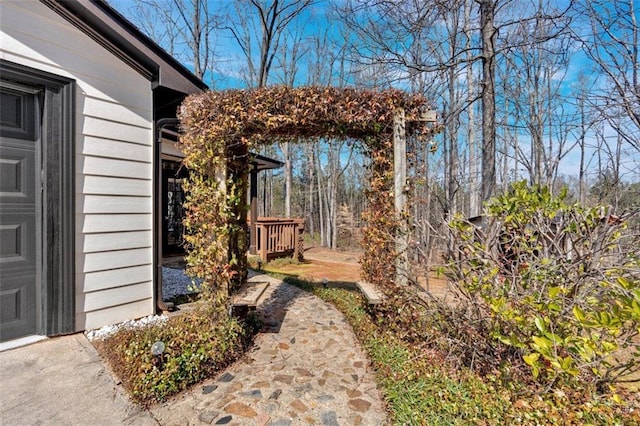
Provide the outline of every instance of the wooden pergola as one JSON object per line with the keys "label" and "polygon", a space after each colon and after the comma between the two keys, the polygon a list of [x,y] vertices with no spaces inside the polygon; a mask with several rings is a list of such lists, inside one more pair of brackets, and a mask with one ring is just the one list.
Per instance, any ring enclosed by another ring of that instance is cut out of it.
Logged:
{"label": "wooden pergola", "polygon": [[[406,170],[406,142],[408,137],[427,138],[438,131],[427,101],[423,96],[411,94],[395,89],[372,91],[353,88],[272,86],[258,89],[211,92],[187,98],[183,104],[180,115],[184,131],[181,141],[187,155],[187,161],[195,176],[188,212],[193,231],[188,237],[194,253],[192,270],[208,279],[215,288],[227,281],[229,290],[238,287],[246,278],[246,253],[265,253],[260,250],[280,250],[285,246],[276,239],[275,246],[267,248],[272,242],[271,236],[261,232],[257,215],[257,173],[267,165],[249,153],[252,149],[279,141],[299,141],[335,138],[342,140],[360,141],[364,153],[371,158],[369,205],[364,215],[368,224],[363,233],[363,276],[386,288],[390,294],[403,284],[402,276],[406,276],[408,236],[406,194],[408,186]],[[219,170],[222,180],[203,179],[213,170]],[[238,201],[251,198],[250,212]],[[251,223],[251,235],[247,236],[247,222]],[[280,233],[291,237],[292,233],[288,231]],[[282,224],[274,222],[274,230]],[[225,188],[226,180],[233,183]]]}

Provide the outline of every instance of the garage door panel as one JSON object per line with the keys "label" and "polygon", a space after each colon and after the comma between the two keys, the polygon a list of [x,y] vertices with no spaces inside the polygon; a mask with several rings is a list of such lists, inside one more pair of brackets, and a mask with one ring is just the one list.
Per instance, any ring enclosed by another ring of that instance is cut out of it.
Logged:
{"label": "garage door panel", "polygon": [[16,141],[3,139],[0,149],[0,194],[3,204],[7,203],[20,204],[31,204],[35,202],[35,147],[25,148],[21,148],[12,146],[8,143]]}
{"label": "garage door panel", "polygon": [[35,254],[35,214],[0,214],[0,239],[2,243],[0,246],[0,262],[3,272],[18,272],[21,270],[33,269],[36,263]]}
{"label": "garage door panel", "polygon": [[23,139],[33,141],[35,137],[36,120],[34,120],[35,114],[35,103],[32,95],[24,93],[20,91],[7,88],[3,88],[0,92],[0,122],[1,126],[0,131],[0,136],[8,138],[12,138]]}
{"label": "garage door panel", "polygon": [[30,334],[36,334],[36,310],[32,304],[36,297],[36,290],[33,284],[33,277],[29,275],[22,276],[18,275],[13,275],[9,277],[5,276],[2,277],[3,284],[0,290],[0,341],[4,341]]}

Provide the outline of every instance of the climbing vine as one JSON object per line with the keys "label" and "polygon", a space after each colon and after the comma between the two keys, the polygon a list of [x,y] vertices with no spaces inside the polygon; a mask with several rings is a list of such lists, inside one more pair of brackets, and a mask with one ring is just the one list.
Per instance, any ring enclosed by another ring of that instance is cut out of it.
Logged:
{"label": "climbing vine", "polygon": [[257,89],[208,92],[187,97],[179,113],[182,125],[181,148],[186,155],[185,164],[191,171],[186,208],[187,243],[189,247],[187,261],[191,273],[203,280],[204,287],[222,307],[228,297],[246,278],[247,224],[247,176],[251,151],[263,145],[281,141],[302,142],[315,139],[332,138],[357,142],[370,160],[370,183],[368,207],[363,215],[366,223],[363,240],[364,255],[362,261],[364,279],[372,282],[391,293],[393,288],[394,258],[393,230],[397,225],[393,211],[393,120],[395,111],[403,109],[407,118],[406,136],[427,136],[433,131],[417,119],[428,104],[424,97],[393,89],[374,91],[349,88],[317,87],[293,88],[277,86]]}

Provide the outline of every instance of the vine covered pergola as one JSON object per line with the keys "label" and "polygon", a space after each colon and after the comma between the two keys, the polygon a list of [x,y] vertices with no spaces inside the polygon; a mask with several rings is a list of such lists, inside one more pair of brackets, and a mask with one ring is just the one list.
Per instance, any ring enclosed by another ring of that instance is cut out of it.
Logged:
{"label": "vine covered pergola", "polygon": [[191,273],[204,281],[203,289],[224,305],[229,293],[234,291],[246,280],[247,262],[247,198],[250,151],[262,145],[283,141],[302,142],[314,139],[333,138],[355,142],[369,158],[370,186],[368,190],[368,205],[364,214],[363,246],[364,252],[362,260],[363,279],[373,283],[386,294],[395,292],[396,261],[399,255],[395,237],[407,215],[394,206],[394,195],[399,196],[405,189],[394,188],[394,147],[405,143],[405,137],[430,137],[434,129],[423,118],[430,105],[424,97],[393,89],[378,91],[351,88],[313,87],[296,88],[274,86],[247,90],[212,91],[187,97],[179,113],[182,127],[181,148],[186,155],[185,164],[190,170],[185,223],[189,230],[186,239],[189,249],[187,260]]}

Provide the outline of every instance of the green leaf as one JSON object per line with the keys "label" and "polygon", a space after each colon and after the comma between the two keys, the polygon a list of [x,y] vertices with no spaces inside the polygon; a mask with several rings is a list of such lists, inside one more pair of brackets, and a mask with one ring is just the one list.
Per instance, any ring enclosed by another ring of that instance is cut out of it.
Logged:
{"label": "green leaf", "polygon": [[557,287],[551,287],[549,290],[549,297],[552,298],[556,298],[561,291],[561,287],[555,286]]}
{"label": "green leaf", "polygon": [[543,319],[539,317],[536,317],[534,321],[534,322],[536,326],[540,332],[545,333],[546,331],[546,325]]}
{"label": "green leaf", "polygon": [[623,287],[625,289],[629,289],[630,285],[630,281],[625,278],[620,276],[619,275],[616,279],[619,285]]}
{"label": "green leaf", "polygon": [[564,357],[566,358],[561,359],[561,366],[564,371],[566,371],[570,370],[573,364],[573,358],[570,357],[570,356]]}
{"label": "green leaf", "polygon": [[534,366],[539,358],[540,356],[540,354],[536,352],[534,352],[528,355],[524,355],[523,358],[526,364],[532,366]]}
{"label": "green leaf", "polygon": [[533,335],[532,339],[534,343],[533,348],[537,350],[541,353],[544,354],[549,352],[549,350],[552,346],[552,341],[544,337],[534,336]]}
{"label": "green leaf", "polygon": [[548,306],[549,310],[550,310],[554,312],[559,312],[561,311],[561,307],[556,303],[552,302],[551,304],[550,302]]}
{"label": "green leaf", "polygon": [[534,379],[537,379],[539,375],[540,371],[538,367],[536,365],[532,365],[532,372]]}
{"label": "green leaf", "polygon": [[576,318],[578,321],[583,322],[585,321],[586,317],[584,313],[579,306],[574,306],[573,309],[573,313]]}

